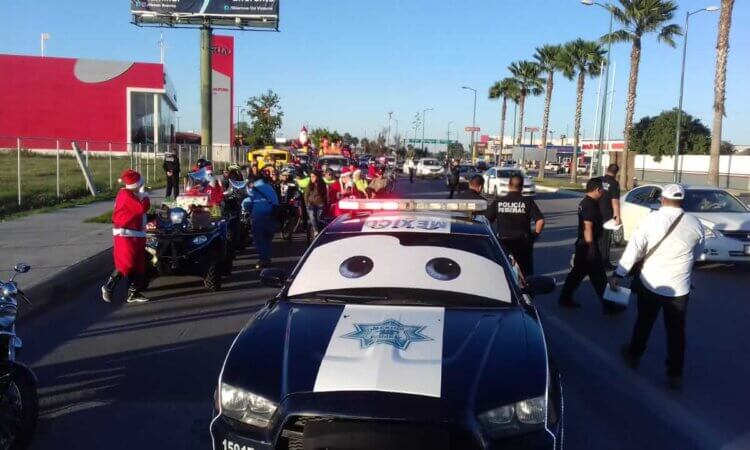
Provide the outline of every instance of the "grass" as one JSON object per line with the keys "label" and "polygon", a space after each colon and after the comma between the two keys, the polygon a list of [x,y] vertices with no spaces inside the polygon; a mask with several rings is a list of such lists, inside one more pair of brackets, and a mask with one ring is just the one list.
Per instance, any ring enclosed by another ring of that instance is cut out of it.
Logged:
{"label": "grass", "polygon": [[549,178],[542,179],[536,178],[535,183],[542,186],[557,188],[576,191],[585,191],[585,188],[580,184],[574,184],[569,181],[569,179]]}
{"label": "grass", "polygon": [[[97,196],[93,197],[88,190],[82,173],[74,156],[60,154],[60,197],[56,191],[56,155],[46,155],[21,151],[21,206],[17,201],[17,152],[11,152],[0,152],[0,166],[7,169],[0,178],[0,220],[5,220],[29,214],[85,204],[96,201],[112,199],[119,188],[118,178],[122,171],[130,166],[131,161],[129,157],[113,157],[111,161],[111,173],[112,189],[110,189],[110,159],[105,156],[89,156],[89,165],[97,190]],[[149,168],[149,185],[160,185],[165,183],[164,173],[158,160],[156,170]],[[145,165],[142,169],[145,177]]]}
{"label": "grass", "polygon": [[109,210],[109,211],[94,217],[89,218],[83,221],[86,223],[109,224],[112,223],[112,218],[113,210]]}

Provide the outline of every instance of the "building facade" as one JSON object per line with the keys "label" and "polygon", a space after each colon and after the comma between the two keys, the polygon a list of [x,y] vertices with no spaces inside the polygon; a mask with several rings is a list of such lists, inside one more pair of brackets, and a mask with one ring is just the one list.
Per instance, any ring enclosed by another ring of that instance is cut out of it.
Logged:
{"label": "building facade", "polygon": [[70,149],[73,142],[77,142],[82,148],[86,143],[91,151],[127,152],[132,145],[159,146],[175,142],[175,115],[177,111],[177,96],[162,64],[82,59],[26,56],[18,55],[0,55],[0,148],[16,148],[20,138],[22,148],[31,150]]}

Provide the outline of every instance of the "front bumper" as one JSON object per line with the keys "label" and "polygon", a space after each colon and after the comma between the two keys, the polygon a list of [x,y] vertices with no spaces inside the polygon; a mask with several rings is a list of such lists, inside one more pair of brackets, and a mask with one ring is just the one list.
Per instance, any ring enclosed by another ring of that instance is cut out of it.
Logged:
{"label": "front bumper", "polygon": [[549,450],[561,448],[561,443],[558,437],[546,430],[499,439],[490,439],[465,432],[449,424],[432,424],[410,423],[401,421],[333,419],[317,416],[293,416],[284,420],[285,426],[277,430],[275,438],[267,436],[265,431],[241,427],[235,422],[220,416],[212,421],[210,431],[214,450],[282,450],[303,449],[305,444],[312,444],[316,448],[348,448],[354,450],[429,448],[435,450],[451,449],[470,450],[497,450],[504,449],[527,450]]}
{"label": "front bumper", "polygon": [[724,236],[710,238],[706,238],[702,247],[697,250],[697,261],[704,262],[750,262],[750,240],[732,238]]}

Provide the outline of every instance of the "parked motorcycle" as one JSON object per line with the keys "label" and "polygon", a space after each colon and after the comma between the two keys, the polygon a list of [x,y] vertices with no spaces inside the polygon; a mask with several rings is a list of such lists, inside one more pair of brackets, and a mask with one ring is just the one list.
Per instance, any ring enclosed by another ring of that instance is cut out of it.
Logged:
{"label": "parked motorcycle", "polygon": [[29,300],[14,280],[17,275],[27,273],[30,269],[30,265],[19,263],[14,267],[15,273],[7,283],[0,280],[0,450],[19,450],[27,448],[32,439],[38,418],[38,405],[37,382],[35,375],[26,365],[16,361],[16,357],[22,346],[22,340],[16,335],[15,326],[18,310],[18,301],[19,297],[30,305]]}

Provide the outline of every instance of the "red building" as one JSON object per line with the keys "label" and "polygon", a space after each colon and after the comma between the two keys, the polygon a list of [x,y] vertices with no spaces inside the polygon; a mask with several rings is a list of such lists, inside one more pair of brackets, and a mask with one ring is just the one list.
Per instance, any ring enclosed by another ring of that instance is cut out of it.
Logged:
{"label": "red building", "polygon": [[88,143],[92,151],[108,150],[111,143],[113,151],[127,151],[129,144],[157,145],[173,143],[175,139],[174,117],[177,110],[177,97],[162,64],[64,58],[0,55],[0,148],[16,148],[18,138],[22,138],[22,147],[30,149],[55,149],[58,141],[61,149],[71,149],[71,142],[76,141],[82,146]]}

